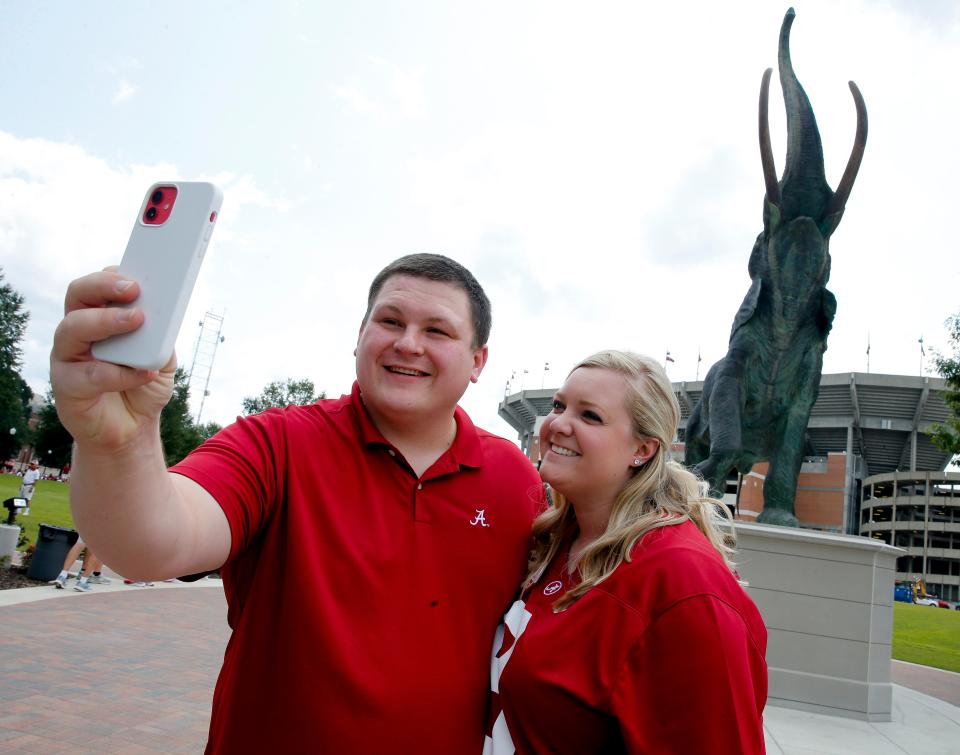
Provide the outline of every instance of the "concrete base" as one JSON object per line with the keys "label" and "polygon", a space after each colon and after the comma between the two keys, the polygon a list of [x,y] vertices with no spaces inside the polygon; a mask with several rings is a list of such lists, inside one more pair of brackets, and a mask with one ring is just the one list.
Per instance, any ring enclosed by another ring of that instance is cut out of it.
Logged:
{"label": "concrete base", "polygon": [[0,524],[0,559],[7,557],[12,560],[16,550],[16,546],[21,530],[20,526],[12,525]]}
{"label": "concrete base", "polygon": [[769,704],[875,722],[890,721],[892,706],[890,663],[893,614],[893,591],[896,557],[903,551],[868,538],[818,533],[806,530],[740,522],[736,526],[738,541],[738,571],[749,584],[748,591],[762,613],[768,629]]}

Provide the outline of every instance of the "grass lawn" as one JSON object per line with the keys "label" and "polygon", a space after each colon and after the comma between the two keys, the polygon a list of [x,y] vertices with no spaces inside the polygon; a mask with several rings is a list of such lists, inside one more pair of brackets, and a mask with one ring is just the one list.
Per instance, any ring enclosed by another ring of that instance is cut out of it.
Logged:
{"label": "grass lawn", "polygon": [[892,648],[892,658],[960,673],[960,611],[895,602]]}
{"label": "grass lawn", "polygon": [[[30,516],[18,515],[15,524],[23,528],[31,544],[36,544],[38,531],[40,523],[70,528],[74,527],[68,501],[69,486],[61,482],[40,480],[37,484],[31,504]],[[4,473],[0,478],[0,501],[18,495],[21,483],[21,477]],[[2,515],[1,522],[6,520],[7,508],[0,508]]]}

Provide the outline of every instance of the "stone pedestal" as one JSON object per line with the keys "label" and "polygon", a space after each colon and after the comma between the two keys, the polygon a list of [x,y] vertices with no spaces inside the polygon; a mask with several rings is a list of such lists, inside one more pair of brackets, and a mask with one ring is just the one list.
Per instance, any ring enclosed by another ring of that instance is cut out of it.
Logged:
{"label": "stone pedestal", "polygon": [[741,577],[749,583],[748,592],[759,608],[768,628],[769,704],[877,722],[890,720],[892,692],[890,670],[895,564],[901,550],[869,538],[819,533],[800,529],[737,522],[738,547],[737,564]]}
{"label": "stone pedestal", "polygon": [[7,556],[12,560],[21,529],[19,526],[13,525],[0,524],[0,560]]}

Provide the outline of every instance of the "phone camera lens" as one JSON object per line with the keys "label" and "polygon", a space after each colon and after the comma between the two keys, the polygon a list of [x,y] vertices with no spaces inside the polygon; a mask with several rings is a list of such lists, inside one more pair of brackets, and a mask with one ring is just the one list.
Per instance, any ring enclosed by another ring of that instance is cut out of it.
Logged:
{"label": "phone camera lens", "polygon": [[[155,207],[151,207],[146,210],[145,216],[147,220],[154,220],[157,215],[157,210]],[[158,194],[161,192],[157,192]]]}
{"label": "phone camera lens", "polygon": [[151,202],[154,204],[159,204],[163,199],[163,194],[162,190],[158,189],[153,192],[151,196]]}

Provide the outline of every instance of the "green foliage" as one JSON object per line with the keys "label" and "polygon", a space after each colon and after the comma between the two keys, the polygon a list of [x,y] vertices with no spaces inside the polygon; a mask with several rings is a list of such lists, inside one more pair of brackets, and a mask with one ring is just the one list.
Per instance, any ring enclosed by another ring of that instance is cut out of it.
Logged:
{"label": "green foliage", "polygon": [[[69,528],[75,528],[69,505],[69,484],[61,482],[42,480],[37,483],[31,503],[31,515],[17,515],[16,524],[22,528],[21,539],[17,547],[22,550],[32,544],[36,544],[39,527],[41,523]],[[20,476],[9,474],[0,474],[0,501],[16,496],[19,491],[21,480]],[[0,509],[4,515],[3,519],[5,522],[6,509]]]}
{"label": "green foliage", "polygon": [[203,441],[207,440],[224,428],[216,422],[211,421],[198,426],[197,429]]}
{"label": "green foliage", "polygon": [[951,416],[945,424],[935,425],[931,438],[936,445],[943,450],[955,454],[960,454],[960,312],[945,321],[949,332],[949,340],[954,352],[951,358],[938,353],[934,357],[935,368],[947,382],[948,390],[945,397],[946,402],[951,411]]}
{"label": "green foliage", "polygon": [[70,461],[72,450],[73,438],[62,424],[56,411],[52,390],[48,390],[46,396],[46,403],[40,411],[38,424],[33,441],[36,455],[46,466],[60,468]]}
{"label": "green foliage", "polygon": [[29,417],[32,392],[19,373],[22,356],[21,344],[29,316],[23,309],[23,296],[14,290],[10,284],[3,282],[4,276],[0,267],[0,460],[14,455],[21,445],[30,440],[27,422]]}
{"label": "green foliage", "polygon": [[325,393],[316,396],[314,383],[310,379],[294,380],[288,378],[284,381],[274,381],[268,384],[258,397],[248,397],[243,399],[243,413],[247,415],[259,413],[273,407],[280,408],[292,405],[306,405],[325,398]]}
{"label": "green foliage", "polygon": [[896,602],[894,606],[892,657],[899,660],[935,667],[954,672],[960,672],[960,611]]}
{"label": "green foliage", "polygon": [[0,370],[0,459],[7,459],[16,455],[21,446],[31,442],[31,433],[27,424],[30,413],[30,402],[32,398],[32,391],[16,370]]}
{"label": "green foliage", "polygon": [[21,343],[29,316],[27,312],[23,311],[23,296],[15,291],[9,283],[2,283],[5,275],[0,267],[0,323],[0,369],[18,369],[21,364],[22,352]]}
{"label": "green foliage", "polygon": [[189,392],[188,376],[184,368],[178,367],[174,376],[174,389],[170,400],[162,411],[160,419],[160,430],[167,466],[173,465],[182,459],[203,442],[204,436],[192,420],[188,404]]}

